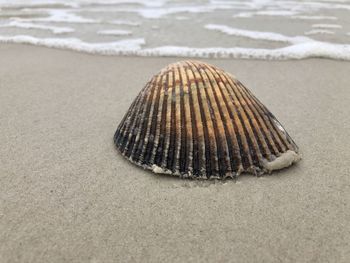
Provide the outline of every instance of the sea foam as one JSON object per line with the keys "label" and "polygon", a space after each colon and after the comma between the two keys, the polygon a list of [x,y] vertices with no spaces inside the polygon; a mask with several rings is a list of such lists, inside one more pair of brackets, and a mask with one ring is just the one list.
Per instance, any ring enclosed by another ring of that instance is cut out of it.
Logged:
{"label": "sea foam", "polygon": [[61,27],[45,25],[40,24],[36,24],[28,22],[22,22],[14,20],[8,23],[0,25],[0,27],[4,28],[9,27],[13,27],[26,29],[30,29],[43,30],[50,31],[55,34],[59,34],[70,33],[76,31],[72,28],[68,27]]}
{"label": "sea foam", "polygon": [[57,39],[51,38],[35,38],[31,36],[25,36],[23,35],[10,37],[0,36],[0,42],[7,43],[12,43],[29,44],[62,49],[67,49],[94,54],[109,55],[124,55],[147,56],[171,56],[184,57],[207,58],[234,58],[257,59],[277,60],[296,59],[301,59],[317,57],[344,60],[350,60],[350,45],[334,44],[312,40],[312,41],[296,43],[286,47],[274,49],[244,48],[240,47],[227,48],[217,47],[204,48],[173,46],[163,46],[152,48],[141,48],[145,43],[145,39],[128,39],[114,42],[98,43],[87,43],[75,38],[61,38]]}
{"label": "sea foam", "polygon": [[19,21],[30,22],[46,22],[65,23],[75,23],[84,24],[97,23],[100,21],[98,20],[89,18],[85,18],[76,14],[71,11],[62,9],[51,9],[46,11],[48,12],[48,17],[19,18],[15,19]]}
{"label": "sea foam", "polygon": [[264,40],[282,42],[298,43],[303,42],[310,41],[311,39],[306,37],[300,36],[292,37],[277,33],[271,32],[264,32],[258,31],[246,30],[235,28],[230,27],[226,25],[214,24],[208,24],[204,26],[205,28],[211,30],[215,30],[229,35],[238,36],[244,37],[257,40]]}
{"label": "sea foam", "polygon": [[289,18],[293,19],[310,20],[336,20],[339,18],[332,16],[322,16],[316,15],[318,16],[312,15],[307,15],[309,16],[302,15],[298,15],[296,16],[292,16]]}
{"label": "sea foam", "polygon": [[334,34],[334,32],[329,30],[318,29],[315,29],[308,31],[303,34],[308,35],[323,34]]}
{"label": "sea foam", "polygon": [[135,39],[127,39],[118,41],[101,43],[90,43],[84,42],[79,39],[75,38],[38,38],[30,36],[24,35],[20,35],[11,37],[0,36],[0,42],[5,43],[29,44],[46,47],[53,48],[66,49],[71,50],[93,54],[112,55],[134,55],[137,51],[141,49],[141,46],[145,44],[145,40],[141,38]]}
{"label": "sea foam", "polygon": [[342,28],[342,26],[337,24],[313,24],[312,27],[314,28],[318,28],[333,29],[337,29]]}
{"label": "sea foam", "polygon": [[[67,49],[96,54],[113,55],[160,56],[175,56],[229,58],[276,59],[299,59],[315,57],[349,60],[349,37],[345,34],[349,31],[346,23],[350,10],[350,0],[305,0],[301,1],[291,0],[232,0],[185,1],[167,0],[100,0],[0,0],[0,42],[29,44],[55,48]],[[106,42],[107,36],[118,36],[118,41]],[[311,37],[317,34],[317,41]],[[236,17],[246,17],[242,20]],[[231,18],[234,13],[236,18]]]}
{"label": "sea foam", "polygon": [[127,20],[123,20],[119,19],[117,20],[115,20],[109,21],[109,24],[120,25],[135,26],[140,26],[140,23],[132,21]]}
{"label": "sea foam", "polygon": [[132,31],[126,30],[116,30],[110,29],[112,30],[101,30],[97,32],[98,34],[103,35],[118,36],[122,36],[131,35],[132,33]]}

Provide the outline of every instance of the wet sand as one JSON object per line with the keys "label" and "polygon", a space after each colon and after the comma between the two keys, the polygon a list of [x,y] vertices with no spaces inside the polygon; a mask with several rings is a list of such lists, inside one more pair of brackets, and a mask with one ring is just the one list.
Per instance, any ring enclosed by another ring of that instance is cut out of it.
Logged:
{"label": "wet sand", "polygon": [[348,262],[350,255],[350,142],[349,138],[350,122],[350,62],[319,59],[295,61],[205,60],[234,74],[274,113],[300,147],[304,160],[291,168],[260,178],[243,174],[237,181],[215,182],[192,181],[157,175],[134,166],[122,157],[114,147],[112,138],[119,122],[136,95],[150,77],[160,69],[179,58],[153,58],[97,56],[30,46],[0,44],[0,262]]}

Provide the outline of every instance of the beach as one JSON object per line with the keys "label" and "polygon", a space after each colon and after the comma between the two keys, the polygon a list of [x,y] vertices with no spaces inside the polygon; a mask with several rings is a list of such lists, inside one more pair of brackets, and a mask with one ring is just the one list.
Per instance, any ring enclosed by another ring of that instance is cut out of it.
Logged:
{"label": "beach", "polygon": [[348,262],[350,257],[350,168],[349,164],[350,94],[350,61],[314,58],[301,60],[274,61],[233,59],[198,59],[219,67],[233,74],[253,92],[275,115],[298,145],[303,159],[292,167],[261,177],[242,175],[236,180],[218,181],[183,180],[173,177],[153,174],[132,164],[118,153],[113,142],[113,135],[119,123],[135,97],[148,80],[167,64],[187,58],[165,57],[137,57],[92,55],[70,51],[14,44],[0,44],[0,262]]}

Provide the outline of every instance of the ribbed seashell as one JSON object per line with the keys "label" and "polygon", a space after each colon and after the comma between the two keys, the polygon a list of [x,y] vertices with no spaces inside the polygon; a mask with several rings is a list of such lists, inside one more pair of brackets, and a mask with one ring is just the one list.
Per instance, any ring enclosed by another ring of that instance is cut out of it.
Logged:
{"label": "ribbed seashell", "polygon": [[158,173],[172,174],[185,178],[218,178],[235,177],[244,172],[249,172],[257,175],[286,167],[299,160],[298,148],[282,126],[270,111],[240,82],[231,75],[211,65],[202,62],[192,61],[184,61],[169,65],[152,78],[141,91],[134,101],[118,127],[114,137],[114,142],[121,153],[133,163]]}

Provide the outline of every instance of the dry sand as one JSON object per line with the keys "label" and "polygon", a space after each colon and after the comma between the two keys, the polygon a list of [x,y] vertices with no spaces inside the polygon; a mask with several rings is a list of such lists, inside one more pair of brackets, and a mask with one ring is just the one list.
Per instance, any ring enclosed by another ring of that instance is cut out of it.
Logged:
{"label": "dry sand", "polygon": [[304,158],[298,165],[262,178],[242,176],[235,182],[197,182],[156,175],[138,168],[123,159],[114,147],[112,137],[119,122],[135,96],[149,78],[164,66],[179,58],[144,58],[95,56],[28,46],[1,44],[0,49],[0,262],[349,262],[350,254],[350,116],[350,63],[319,59],[279,62],[236,60],[205,60],[233,73],[254,92],[277,117],[299,145]]}

